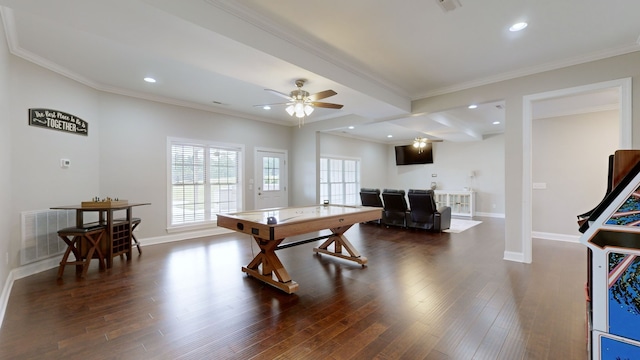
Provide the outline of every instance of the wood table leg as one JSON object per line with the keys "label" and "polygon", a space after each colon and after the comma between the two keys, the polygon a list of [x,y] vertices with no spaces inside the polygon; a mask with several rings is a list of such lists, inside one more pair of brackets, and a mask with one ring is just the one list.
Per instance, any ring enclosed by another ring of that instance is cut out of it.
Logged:
{"label": "wood table leg", "polygon": [[82,272],[83,266],[79,262],[82,257],[80,250],[76,247],[80,245],[80,238],[77,239],[72,235],[70,239],[69,236],[63,235],[58,236],[67,244],[67,248],[62,258],[57,275],[57,278],[61,278],[63,274],[65,267],[67,263],[72,263],[67,260],[72,251],[76,260],[74,262],[76,266],[76,273],[79,274]]}
{"label": "wood table leg", "polygon": [[[285,239],[273,240],[266,240],[253,236],[254,239],[262,251],[255,256],[253,260],[245,267],[241,267],[243,272],[264,282],[288,293],[292,293],[298,290],[298,284],[292,280],[284,266],[275,253],[275,248]],[[276,279],[273,278],[275,274]]]}
{"label": "wood table leg", "polygon": [[[367,258],[362,256],[348,240],[344,235],[344,234],[352,225],[329,229],[332,231],[332,235],[323,243],[317,248],[312,249],[315,252],[330,255],[358,263],[364,267],[368,260]],[[334,252],[327,249],[332,243],[334,244]],[[348,256],[342,253],[343,247],[349,254]]]}
{"label": "wood table leg", "polygon": [[128,229],[128,242],[126,256],[127,260],[130,260],[132,257],[132,245],[131,247],[132,241],[132,209],[133,208],[129,207],[126,210],[126,218]]}

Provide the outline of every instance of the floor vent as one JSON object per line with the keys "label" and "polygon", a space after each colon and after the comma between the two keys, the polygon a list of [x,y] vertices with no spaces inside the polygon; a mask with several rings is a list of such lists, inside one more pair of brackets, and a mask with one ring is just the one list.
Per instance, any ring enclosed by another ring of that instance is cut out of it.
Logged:
{"label": "floor vent", "polygon": [[27,264],[62,254],[66,249],[66,245],[57,235],[58,230],[66,227],[75,226],[76,216],[75,210],[38,210],[34,211],[21,212],[22,222],[21,265]]}

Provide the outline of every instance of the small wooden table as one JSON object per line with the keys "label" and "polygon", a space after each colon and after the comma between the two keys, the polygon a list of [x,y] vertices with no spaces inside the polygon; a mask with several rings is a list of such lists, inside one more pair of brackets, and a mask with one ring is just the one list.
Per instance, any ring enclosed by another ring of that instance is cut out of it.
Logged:
{"label": "small wooden table", "polygon": [[[381,209],[374,207],[334,205],[320,205],[314,206],[269,209],[217,215],[218,226],[244,233],[251,235],[261,250],[247,266],[242,268],[242,271],[266,283],[289,293],[295,292],[298,288],[298,284],[292,280],[284,266],[275,253],[276,250],[326,238],[327,240],[318,247],[312,250],[317,253],[321,253],[356,262],[364,266],[367,262],[367,258],[362,256],[346,238],[344,234],[353,224],[375,220],[381,218]],[[331,230],[332,234],[328,236],[279,245],[287,237],[326,229]],[[334,252],[327,248],[334,243]],[[342,254],[343,248],[350,254]]]}
{"label": "small wooden table", "polygon": [[[106,203],[103,205],[97,204],[89,206],[77,205],[70,205],[53,207],[50,209],[61,210],[76,210],[76,227],[81,228],[85,227],[83,213],[86,212],[99,212],[99,223],[106,225],[106,243],[105,255],[107,268],[111,268],[113,263],[113,257],[123,254],[127,255],[127,259],[131,259],[132,227],[132,207],[146,205],[150,205],[150,203],[125,203],[110,204]],[[120,210],[126,210],[126,220],[115,224],[113,213]]]}

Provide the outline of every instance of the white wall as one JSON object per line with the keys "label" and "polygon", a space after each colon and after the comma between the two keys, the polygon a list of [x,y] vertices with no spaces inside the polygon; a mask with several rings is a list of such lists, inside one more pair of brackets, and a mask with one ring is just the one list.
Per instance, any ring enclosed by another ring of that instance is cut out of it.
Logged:
{"label": "white wall", "polygon": [[[176,235],[167,235],[166,228],[167,190],[167,137],[176,137],[239,144],[245,148],[244,169],[245,180],[254,174],[254,147],[290,150],[292,129],[288,127],[117,95],[98,91],[9,54],[6,44],[3,40],[0,44],[0,109],[0,122],[6,131],[0,132],[0,164],[5,170],[0,173],[0,285],[2,289],[0,300],[0,320],[4,311],[12,282],[16,278],[50,267],[58,261],[46,261],[20,268],[21,211],[46,210],[53,206],[75,204],[96,196],[109,196],[143,202],[152,202],[151,206],[136,208],[134,214],[145,219],[138,230],[140,239],[160,240],[176,240]],[[88,122],[89,136],[79,135],[28,125],[28,108],[48,108],[70,113]],[[253,208],[253,192],[248,190],[248,181],[244,181],[246,193],[244,204],[248,208]],[[71,159],[71,167],[64,169],[60,167],[61,158]]]}
{"label": "white wall", "polygon": [[254,151],[255,147],[289,150],[291,146],[291,128],[282,126],[203,111],[111,94],[101,93],[100,98],[100,111],[102,126],[100,140],[100,188],[101,196],[113,196],[137,202],[151,202],[153,205],[135,208],[134,213],[145,220],[139,227],[140,237],[154,237],[166,235],[167,219],[167,168],[166,149],[168,137],[174,137],[244,145],[244,173],[243,185],[245,190],[244,209],[254,209],[253,190],[249,190],[249,179],[254,176]]}
{"label": "white wall", "polygon": [[546,184],[546,189],[534,189],[532,201],[532,231],[548,237],[572,236],[576,238],[580,235],[576,221],[576,216],[594,208],[603,198],[607,189],[608,156],[618,150],[619,138],[618,110],[591,113],[534,120],[532,128],[532,143],[533,147],[532,166],[532,183]]}
{"label": "white wall", "polygon": [[[97,108],[97,92],[85,86],[13,56],[11,62],[9,119],[12,141],[12,158],[10,167],[12,200],[11,204],[11,239],[10,258],[11,266],[15,268],[19,264],[21,230],[20,225],[20,215],[21,211],[42,210],[55,206],[75,204],[99,194],[100,128],[100,115]],[[28,108],[47,108],[63,111],[74,115],[88,122],[88,136],[74,134],[28,125]],[[60,161],[63,157],[71,160],[71,166],[66,169],[60,168]]]}
{"label": "white wall", "polygon": [[[473,103],[482,103],[501,99],[505,101],[505,256],[514,259],[525,254],[523,247],[525,243],[524,238],[531,235],[523,233],[523,204],[525,203],[523,187],[523,157],[525,153],[523,143],[523,100],[524,96],[630,77],[637,88],[640,78],[640,51],[623,55],[523,77],[414,101],[412,111],[418,113],[432,113]],[[633,116],[633,143],[636,148],[640,147],[640,91],[634,91],[632,96]]]}
{"label": "white wall", "polygon": [[7,282],[12,266],[5,260],[10,251],[10,219],[14,216],[11,210],[11,172],[6,169],[10,169],[12,153],[11,125],[9,112],[5,110],[10,108],[9,91],[10,57],[5,37],[4,27],[0,19],[0,110],[0,128],[4,129],[0,133],[0,168],[4,169],[0,174],[0,294],[0,322],[3,317],[5,306],[5,302],[8,297],[8,289]]}
{"label": "white wall", "polygon": [[[445,142],[433,144],[434,164],[396,166],[394,147],[389,145],[387,152],[389,166],[388,171],[389,187],[399,189],[429,189],[432,181],[437,182],[437,188],[447,190],[462,190],[466,187],[472,188],[476,193],[476,205],[475,210],[478,215],[493,216],[504,216],[504,178],[505,174],[504,163],[504,134],[489,136],[482,141],[464,142]],[[476,174],[472,181],[469,176],[472,170]]]}

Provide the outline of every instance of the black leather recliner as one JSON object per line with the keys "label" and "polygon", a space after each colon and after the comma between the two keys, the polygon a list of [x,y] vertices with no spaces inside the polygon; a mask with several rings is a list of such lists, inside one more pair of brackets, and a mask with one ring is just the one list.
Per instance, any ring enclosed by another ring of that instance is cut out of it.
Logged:
{"label": "black leather recliner", "polygon": [[[380,190],[373,188],[361,188],[360,193],[361,203],[363,206],[378,207],[383,208],[383,204],[380,195]],[[376,220],[370,221],[368,223],[380,224],[380,219]]]}
{"label": "black leather recliner", "polygon": [[364,206],[379,207],[383,207],[382,201],[380,197],[380,190],[372,188],[361,188],[360,192],[361,204]]}
{"label": "black leather recliner", "polygon": [[382,214],[382,224],[389,226],[395,226],[406,227],[407,209],[408,211],[407,203],[405,197],[405,190],[383,189],[382,196],[384,204],[384,210]]}
{"label": "black leather recliner", "polygon": [[447,206],[437,208],[435,200],[435,193],[431,190],[424,190],[410,189],[407,195],[411,209],[407,214],[407,227],[435,231],[442,231],[450,228],[451,220],[451,208]]}

